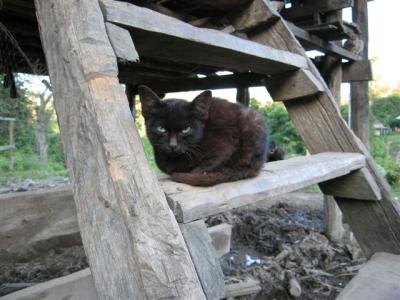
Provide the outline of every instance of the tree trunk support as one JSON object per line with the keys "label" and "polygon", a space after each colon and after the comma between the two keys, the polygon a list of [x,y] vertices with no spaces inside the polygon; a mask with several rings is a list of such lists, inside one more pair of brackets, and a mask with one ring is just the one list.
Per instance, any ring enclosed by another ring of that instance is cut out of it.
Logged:
{"label": "tree trunk support", "polygon": [[165,197],[147,161],[127,103],[127,98],[117,78],[117,60],[108,38],[100,5],[96,0],[67,1],[61,0],[35,0],[40,33],[55,97],[64,151],[72,180],[80,230],[99,299],[205,299],[198,277],[178,225],[167,204]]}

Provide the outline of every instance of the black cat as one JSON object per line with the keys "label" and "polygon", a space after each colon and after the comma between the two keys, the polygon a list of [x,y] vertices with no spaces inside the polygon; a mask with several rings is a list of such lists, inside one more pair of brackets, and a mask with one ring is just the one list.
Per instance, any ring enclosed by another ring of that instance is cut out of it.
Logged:
{"label": "black cat", "polygon": [[164,172],[170,174],[173,180],[193,185],[204,186],[256,176],[266,160],[267,142],[267,132],[264,118],[259,113],[240,104],[232,103],[222,99],[213,98],[210,91],[206,91],[197,96],[192,102],[178,99],[161,100],[152,90],[145,86],[139,86],[138,90],[142,106],[142,113],[145,119],[147,135],[153,147],[157,165]]}

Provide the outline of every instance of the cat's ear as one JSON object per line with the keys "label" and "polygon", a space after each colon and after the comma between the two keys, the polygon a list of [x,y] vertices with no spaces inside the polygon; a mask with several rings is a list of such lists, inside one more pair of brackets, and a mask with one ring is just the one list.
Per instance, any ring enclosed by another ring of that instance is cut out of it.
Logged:
{"label": "cat's ear", "polygon": [[157,94],[145,85],[139,85],[138,88],[138,94],[139,94],[142,107],[142,113],[144,117],[148,116],[158,108],[161,103],[161,101]]}
{"label": "cat's ear", "polygon": [[198,118],[202,120],[206,120],[208,118],[208,114],[209,108],[211,104],[212,99],[212,95],[211,91],[207,90],[195,97],[191,104],[193,112],[195,113]]}

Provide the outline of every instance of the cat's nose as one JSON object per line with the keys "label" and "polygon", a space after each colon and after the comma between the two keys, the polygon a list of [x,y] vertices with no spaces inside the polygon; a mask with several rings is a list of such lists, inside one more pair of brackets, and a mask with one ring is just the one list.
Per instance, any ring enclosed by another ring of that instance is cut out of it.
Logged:
{"label": "cat's nose", "polygon": [[175,150],[178,148],[178,145],[170,144],[169,146],[170,150],[174,151]]}

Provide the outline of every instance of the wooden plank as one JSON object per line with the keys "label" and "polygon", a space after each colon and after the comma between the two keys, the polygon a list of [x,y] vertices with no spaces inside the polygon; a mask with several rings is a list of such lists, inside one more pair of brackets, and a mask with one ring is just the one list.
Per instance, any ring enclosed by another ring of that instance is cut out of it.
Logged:
{"label": "wooden plank", "polygon": [[[366,146],[368,150],[370,147],[370,131],[369,108],[369,85],[367,81],[360,81],[350,83],[350,126],[355,133]],[[368,60],[368,55],[369,51],[368,46],[369,41],[368,30],[368,6],[366,0],[355,0],[355,4],[352,10],[353,20],[357,25],[361,33],[361,38],[365,47],[362,52],[362,56],[364,60]]]}
{"label": "wooden plank", "polygon": [[220,224],[215,226],[209,227],[207,229],[212,241],[212,245],[213,245],[218,255],[218,256],[222,256],[230,251],[231,239],[232,229],[232,225],[226,223],[222,223]]}
{"label": "wooden plank", "polygon": [[249,278],[244,281],[237,283],[230,284],[226,285],[225,290],[226,288],[225,297],[226,299],[242,296],[253,295],[259,293],[262,289],[259,281],[251,278]]}
{"label": "wooden plank", "polygon": [[281,11],[281,15],[286,19],[292,21],[301,19],[312,16],[316,13],[321,13],[338,10],[349,7],[353,6],[353,0],[321,0],[315,1],[307,0],[301,5],[294,6],[290,8],[284,9]]}
{"label": "wooden plank", "polygon": [[80,238],[75,205],[73,201],[72,190],[71,186],[35,191],[12,193],[0,195],[0,260],[18,261],[30,259],[55,246],[61,246],[76,245],[81,243]]}
{"label": "wooden plank", "polygon": [[58,278],[37,284],[31,287],[1,297],[2,300],[40,300],[71,299],[98,300],[102,298],[97,297],[92,275],[89,268]]}
{"label": "wooden plank", "polygon": [[[143,81],[143,84],[148,86],[157,93],[165,93],[190,91],[209,89],[219,89],[243,87],[265,86],[264,85],[261,80],[266,78],[266,75],[262,75],[251,73],[240,73],[236,74],[219,76],[217,75],[200,78],[190,78],[168,79],[162,79]],[[125,84],[125,80],[121,81]]]}
{"label": "wooden plank", "polygon": [[135,48],[131,37],[129,31],[123,28],[108,22],[106,22],[106,28],[108,36],[109,36],[110,42],[114,50],[116,56],[121,59],[128,61],[133,62],[139,61],[139,56]]}
{"label": "wooden plank", "polygon": [[365,81],[369,81],[373,80],[371,64],[369,60],[363,60],[361,61],[351,62],[343,64],[343,77],[342,81],[344,82]]}
{"label": "wooden plank", "polygon": [[185,223],[253,203],[266,198],[294,191],[309,185],[325,181],[349,174],[351,171],[359,169],[365,166],[365,159],[361,154],[347,153],[320,153],[322,154],[293,158],[288,160],[272,162],[265,164],[259,176],[253,178],[230,183],[225,183],[209,187],[193,187],[185,184],[172,182],[168,180],[161,181],[161,185],[170,200],[170,205],[172,202],[172,208],[178,221]]}
{"label": "wooden plank", "polygon": [[400,256],[381,252],[375,254],[359,271],[357,275],[353,278],[335,300],[375,300],[379,299],[390,300],[398,300],[400,293]]}
{"label": "wooden plank", "polygon": [[312,49],[320,51],[336,57],[347,59],[353,61],[361,60],[362,57],[347,50],[346,49],[331,42],[325,41],[315,35],[312,34],[303,29],[300,28],[289,22],[286,22],[296,37],[302,44],[308,50],[312,50]]}
{"label": "wooden plank", "polygon": [[301,69],[301,70],[272,77],[264,80],[265,85],[272,98],[276,101],[282,101],[291,100],[308,96],[314,95],[323,91],[324,91],[324,86],[315,77],[311,72],[307,70]]}
{"label": "wooden plank", "polygon": [[275,11],[267,11],[263,9],[263,0],[254,0],[246,9],[231,13],[228,17],[231,21],[236,30],[242,32],[246,32],[257,27],[262,26],[266,27],[278,20],[279,20],[279,14]]}
{"label": "wooden plank", "polygon": [[206,226],[203,220],[199,220],[194,222],[186,224],[181,224],[180,227],[188,248],[204,291],[206,298],[210,300],[219,299],[223,297],[225,291],[224,286],[224,276],[219,262],[217,253],[215,249],[212,245],[212,242]]}
{"label": "wooden plank", "polygon": [[64,151],[72,180],[81,234],[99,299],[204,299],[205,297],[179,227],[169,209],[163,193],[147,161],[129,109],[124,91],[117,78],[117,61],[106,32],[103,15],[98,2],[89,0],[76,1],[48,0],[35,0],[41,36],[54,92]]}
{"label": "wooden plank", "polygon": [[329,195],[333,195],[344,198],[349,198],[362,200],[365,199],[377,200],[382,198],[380,190],[378,186],[375,182],[371,174],[364,168],[353,172],[344,178],[338,178],[322,183],[320,183],[320,187],[324,194]]}
{"label": "wooden plank", "polygon": [[[141,56],[207,65],[216,66],[243,72],[251,70],[263,74],[274,74],[305,67],[305,62],[304,58],[285,51],[277,51],[270,47],[266,47],[216,30],[199,28],[186,23],[150,10],[127,3],[108,0],[101,0],[107,21],[123,26],[129,29],[134,37],[135,46]],[[151,22],[157,18],[157,22]]]}
{"label": "wooden plank", "polygon": [[[391,200],[389,185],[379,172],[377,167],[366,148],[348,127],[346,123],[342,118],[330,91],[326,88],[325,92],[299,101],[289,101],[284,103],[298,132],[303,139],[311,153],[318,153],[327,151],[340,152],[360,152],[367,156],[367,168],[380,188],[382,196],[382,201],[363,201],[335,198],[366,256],[369,256],[378,251],[384,251],[394,253],[400,253],[400,210],[397,204]],[[259,32],[248,37],[252,40],[277,48],[306,56],[305,52],[284,21],[278,21],[274,26],[266,31]],[[308,60],[309,68],[317,79],[323,80],[312,62]],[[269,9],[267,4],[266,9]]]}

